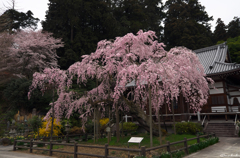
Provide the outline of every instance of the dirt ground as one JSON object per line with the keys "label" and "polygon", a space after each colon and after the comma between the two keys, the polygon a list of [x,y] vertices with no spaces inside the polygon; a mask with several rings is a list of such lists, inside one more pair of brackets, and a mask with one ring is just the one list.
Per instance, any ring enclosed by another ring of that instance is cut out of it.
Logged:
{"label": "dirt ground", "polygon": [[[78,153],[87,153],[91,154],[102,155],[104,156],[105,149],[93,148],[82,147],[78,147]],[[128,152],[124,151],[115,150],[109,150],[109,155],[114,157],[127,158],[128,158]],[[73,154],[61,153],[57,152],[53,152],[53,157],[62,158],[73,158]],[[44,155],[49,156],[49,152],[48,151],[36,150],[33,149],[33,153],[31,154]],[[72,152],[74,151],[74,147],[72,146],[64,146],[64,148],[54,149],[56,150]],[[29,148],[28,150],[24,149],[26,150],[21,149],[23,150],[18,150],[14,152],[30,153]],[[147,152],[147,157],[152,157],[152,153],[153,154],[159,151],[151,151],[151,153]],[[136,152],[131,152],[133,153],[129,153],[130,157],[132,157],[140,154]],[[93,158],[90,156],[78,155],[78,158]],[[139,147],[131,147],[133,150],[133,148],[137,149]],[[41,147],[46,149],[48,147]],[[99,145],[97,146],[102,146],[100,145]],[[94,146],[93,144],[92,146]]]}

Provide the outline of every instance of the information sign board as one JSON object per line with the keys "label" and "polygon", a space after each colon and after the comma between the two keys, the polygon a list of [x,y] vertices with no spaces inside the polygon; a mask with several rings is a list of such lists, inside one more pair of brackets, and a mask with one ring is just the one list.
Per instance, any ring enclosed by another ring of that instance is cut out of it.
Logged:
{"label": "information sign board", "polygon": [[143,139],[143,137],[131,137],[128,142],[129,143],[141,143],[141,142]]}

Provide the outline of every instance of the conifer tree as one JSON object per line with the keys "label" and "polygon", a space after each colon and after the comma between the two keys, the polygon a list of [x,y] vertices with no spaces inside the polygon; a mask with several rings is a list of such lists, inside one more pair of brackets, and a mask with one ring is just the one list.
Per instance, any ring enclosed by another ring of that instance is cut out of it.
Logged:
{"label": "conifer tree", "polygon": [[165,5],[166,13],[166,18],[164,22],[165,23],[164,30],[164,40],[166,45],[168,49],[173,47],[176,46],[184,46],[190,49],[196,49],[201,48],[212,45],[212,33],[210,29],[210,25],[208,22],[212,20],[213,20],[213,18],[209,16],[205,10],[205,7],[200,4],[198,0],[168,0]]}
{"label": "conifer tree", "polygon": [[71,65],[77,61],[81,61],[81,56],[85,54],[89,54],[95,50],[97,45],[98,41],[106,38],[110,39],[116,36],[114,34],[116,30],[115,25],[116,27],[115,20],[110,12],[109,7],[109,2],[101,0],[63,0],[49,0],[49,7],[46,16],[46,20],[42,22],[43,30],[53,33],[53,36],[57,38],[62,38],[65,44],[64,48],[57,49],[57,53],[59,57],[59,64],[63,69],[67,69]]}
{"label": "conifer tree", "polygon": [[228,29],[228,34],[227,32],[228,36],[229,37],[233,38],[239,36],[240,36],[240,18],[238,17],[234,17],[234,19],[229,23],[227,27]]}
{"label": "conifer tree", "polygon": [[214,38],[215,42],[223,40],[224,42],[227,38],[227,36],[226,27],[224,23],[221,19],[222,18],[218,18],[216,24],[217,24],[214,31]]}
{"label": "conifer tree", "polygon": [[38,18],[34,18],[33,15],[33,14],[30,10],[25,13],[17,11],[18,10],[12,9],[7,9],[0,17],[0,32],[7,31],[11,33],[12,33],[13,30],[15,30],[27,28],[35,29],[37,28],[37,24],[39,20]]}

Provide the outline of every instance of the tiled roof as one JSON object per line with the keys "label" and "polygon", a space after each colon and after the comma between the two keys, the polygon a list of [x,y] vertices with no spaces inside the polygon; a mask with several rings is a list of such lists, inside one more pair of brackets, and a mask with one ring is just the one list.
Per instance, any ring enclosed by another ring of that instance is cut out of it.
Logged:
{"label": "tiled roof", "polygon": [[222,73],[232,71],[239,69],[240,69],[240,64],[230,63],[225,63],[228,49],[228,47],[225,42],[224,44],[221,44],[213,46],[200,49],[194,51],[197,55],[204,68],[205,73],[208,75],[210,75]]}

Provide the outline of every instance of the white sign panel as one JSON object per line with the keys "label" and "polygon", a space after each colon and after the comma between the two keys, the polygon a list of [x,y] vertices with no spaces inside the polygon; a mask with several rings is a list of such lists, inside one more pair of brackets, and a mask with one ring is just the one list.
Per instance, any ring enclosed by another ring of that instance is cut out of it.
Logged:
{"label": "white sign panel", "polygon": [[110,127],[107,127],[106,130],[106,132],[110,132]]}
{"label": "white sign panel", "polygon": [[129,143],[140,143],[143,139],[143,137],[131,137],[128,142]]}

